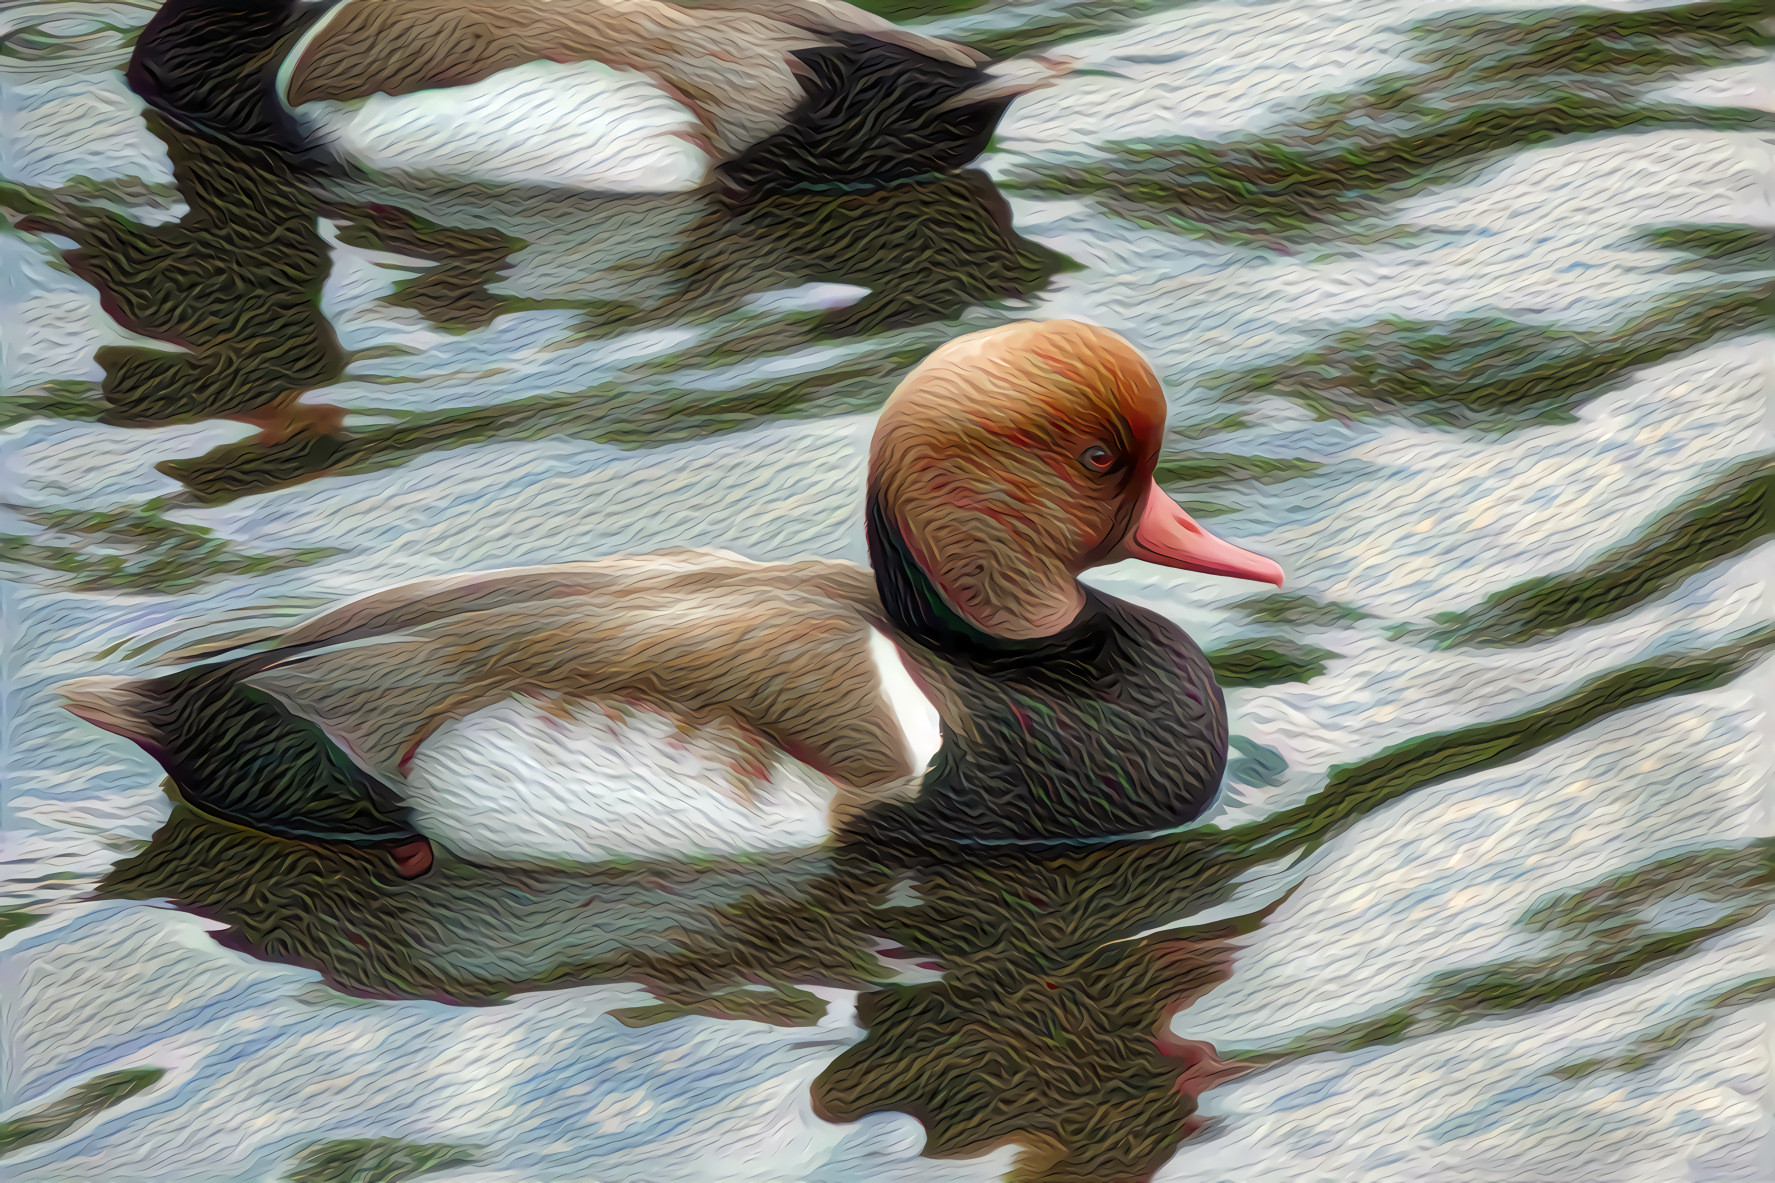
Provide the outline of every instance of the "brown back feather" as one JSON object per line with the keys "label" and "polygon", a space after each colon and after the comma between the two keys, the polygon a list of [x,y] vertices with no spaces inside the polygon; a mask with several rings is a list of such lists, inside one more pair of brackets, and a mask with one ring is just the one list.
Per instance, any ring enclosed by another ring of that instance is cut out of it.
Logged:
{"label": "brown back feather", "polygon": [[510,694],[528,691],[586,697],[632,697],[672,708],[689,722],[731,715],[844,783],[862,789],[909,775],[903,736],[882,692],[869,652],[869,627],[882,618],[869,573],[842,563],[761,564],[708,552],[677,552],[421,581],[354,601],[286,633],[285,645],[324,643],[323,649],[269,667],[247,680],[320,726],[371,773],[398,783],[401,763],[433,730]]}
{"label": "brown back feather", "polygon": [[[467,85],[531,61],[594,61],[651,75],[675,90],[704,122],[718,152],[731,156],[780,129],[804,97],[788,54],[827,43],[819,35],[766,16],[733,10],[687,10],[659,0],[348,0],[309,41],[291,70],[284,98],[292,107],[319,100],[349,101],[378,93],[401,95],[427,89]],[[806,0],[764,0],[795,5]]]}

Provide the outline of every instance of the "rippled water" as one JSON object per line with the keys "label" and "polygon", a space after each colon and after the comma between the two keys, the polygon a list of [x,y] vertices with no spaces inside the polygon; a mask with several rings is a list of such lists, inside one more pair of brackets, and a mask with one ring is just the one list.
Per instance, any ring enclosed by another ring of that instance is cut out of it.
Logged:
{"label": "rippled water", "polygon": [[[346,1179],[351,1161],[446,1181],[988,1179],[1036,1179],[1705,1181],[1768,1177],[1768,664],[1769,248],[1753,234],[1734,265],[1647,239],[1656,226],[1774,224],[1768,131],[1669,119],[1487,152],[1342,222],[1276,229],[1094,192],[1005,187],[1032,160],[1162,136],[1226,137],[1285,129],[1310,100],[1414,69],[1410,25],[1442,10],[1385,2],[1072,5],[899,8],[945,35],[1078,57],[1079,73],[1016,104],[978,172],[865,195],[792,197],[741,210],[709,200],[336,185],[314,194],[267,161],[151,129],[116,71],[143,6],[42,2],[4,8],[5,206],[27,220],[6,237],[4,452],[7,1064],[1,1101],[48,1132],[0,1125],[10,1178],[31,1181]],[[1023,316],[1088,318],[1130,336],[1168,384],[1175,490],[1226,534],[1285,563],[1289,599],[1157,567],[1103,568],[1091,582],[1179,619],[1218,660],[1238,739],[1223,796],[1201,831],[1071,859],[901,865],[815,855],[681,876],[497,874],[455,864],[405,884],[348,851],[303,854],[170,807],[151,761],[57,709],[49,688],[70,676],[149,670],[167,650],[428,574],[685,546],[863,561],[859,490],[872,410],[922,353],[957,332]],[[1758,62],[1646,79],[1640,100],[1768,110],[1775,82]],[[1444,414],[1508,389],[1516,362],[1551,374],[1466,427]]]}

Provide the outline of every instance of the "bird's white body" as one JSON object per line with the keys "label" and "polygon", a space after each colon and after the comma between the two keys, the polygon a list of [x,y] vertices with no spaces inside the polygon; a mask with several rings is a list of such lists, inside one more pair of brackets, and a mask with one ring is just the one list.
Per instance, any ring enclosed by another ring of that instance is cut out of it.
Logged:
{"label": "bird's white body", "polygon": [[722,727],[685,728],[671,716],[635,702],[513,697],[446,726],[417,750],[401,790],[417,829],[471,860],[510,865],[596,863],[624,859],[681,859],[788,850],[817,844],[826,835],[826,815],[837,788],[826,776],[785,755],[767,753],[763,764],[746,737]]}
{"label": "bird's white body", "polygon": [[[416,750],[398,787],[419,831],[474,861],[511,865],[593,864],[625,859],[666,861],[788,851],[816,845],[829,835],[828,811],[840,788],[829,777],[728,723],[689,727],[673,715],[632,700],[513,696],[443,726]],[[890,706],[907,740],[912,767],[922,769],[941,744],[936,712],[905,671],[891,640],[871,629],[870,655]]]}
{"label": "bird's white body", "polygon": [[546,185],[609,193],[663,193],[692,191],[707,183],[716,162],[691,112],[643,74],[591,61],[565,63],[534,61],[499,72],[476,83],[393,96],[381,92],[351,102],[313,101],[291,109],[303,133],[341,158],[379,173],[406,178],[440,177],[466,183]]}

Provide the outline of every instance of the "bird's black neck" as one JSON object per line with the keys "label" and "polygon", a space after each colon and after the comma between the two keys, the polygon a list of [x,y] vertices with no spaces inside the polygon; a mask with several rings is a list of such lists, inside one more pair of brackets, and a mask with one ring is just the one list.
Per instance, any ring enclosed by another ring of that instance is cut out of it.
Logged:
{"label": "bird's black neck", "polygon": [[985,633],[955,611],[913,557],[897,525],[872,494],[868,506],[868,543],[880,600],[902,643],[922,648],[967,718],[943,721],[943,746],[926,772],[918,798],[891,821],[906,833],[969,840],[1040,842],[1108,837],[1170,828],[1194,819],[1213,798],[1224,766],[1227,735],[1224,705],[1203,654],[1179,627],[1160,616],[1085,587],[1083,608],[1072,623],[1052,637],[1005,639]]}

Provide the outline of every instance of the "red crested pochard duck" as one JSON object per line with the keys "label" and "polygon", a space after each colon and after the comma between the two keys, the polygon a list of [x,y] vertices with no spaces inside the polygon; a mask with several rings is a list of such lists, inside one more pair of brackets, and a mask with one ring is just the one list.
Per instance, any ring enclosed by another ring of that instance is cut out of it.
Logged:
{"label": "red crested pochard duck", "polygon": [[841,0],[325,0],[166,0],[138,38],[126,76],[133,90],[165,117],[220,137],[282,150],[312,165],[444,179],[452,183],[538,184],[605,192],[682,192],[716,181],[744,191],[871,185],[958,169],[979,155],[1014,97],[1049,83],[1066,65],[1032,57],[989,67],[976,51],[903,28]]}
{"label": "red crested pochard duck", "polygon": [[1226,710],[1203,652],[1169,619],[1080,584],[1081,571],[1126,559],[1279,585],[1279,565],[1206,533],[1152,481],[1167,409],[1155,374],[1122,337],[1086,323],[1028,321],[969,335],[936,350],[903,381],[883,408],[870,451],[865,524],[873,572],[842,562],[759,563],[716,552],[678,551],[421,580],[353,600],[286,631],[253,639],[259,651],[189,651],[177,660],[213,659],[155,679],[85,678],[59,688],[74,714],[140,745],[160,762],[183,799],[225,819],[295,839],[387,847],[408,876],[431,866],[434,838],[468,860],[521,865],[710,857],[799,848],[835,834],[892,831],[927,841],[1053,843],[1150,833],[1194,820],[1216,793],[1227,753]]}

